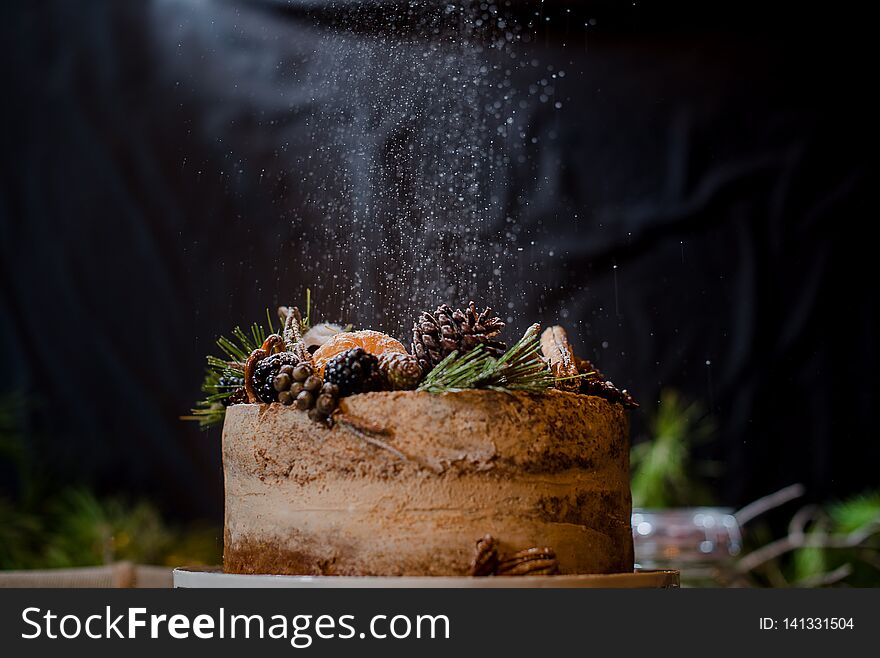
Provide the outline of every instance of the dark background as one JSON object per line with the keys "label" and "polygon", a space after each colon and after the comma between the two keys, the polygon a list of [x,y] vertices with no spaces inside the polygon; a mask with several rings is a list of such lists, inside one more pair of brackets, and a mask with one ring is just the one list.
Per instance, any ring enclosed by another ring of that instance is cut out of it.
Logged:
{"label": "dark background", "polygon": [[[397,90],[419,77],[418,42],[434,38],[416,11],[394,2],[346,16],[357,3],[214,2],[42,2],[5,5],[3,22],[3,152],[0,184],[0,391],[24,391],[30,403],[22,420],[34,449],[59,484],[74,482],[151,496],[172,516],[219,518],[223,504],[218,435],[178,421],[199,395],[203,359],[217,335],[262,317],[265,307],[300,300],[309,285],[328,319],[385,329],[403,338],[416,310],[440,301],[464,303],[472,293],[501,309],[515,299],[510,338],[534,320],[569,325],[581,351],[644,404],[633,416],[634,436],[639,437],[663,387],[672,387],[709,408],[718,421],[718,437],[699,454],[724,462],[724,475],[714,484],[719,501],[736,506],[794,481],[804,482],[812,499],[843,496],[875,485],[880,446],[871,422],[877,397],[876,299],[871,242],[875,108],[870,99],[868,23],[837,4],[818,12],[748,3],[711,3],[713,12],[690,3],[516,2],[510,9],[533,36],[525,58],[561,63],[567,73],[560,112],[529,106],[529,129],[537,139],[524,168],[491,173],[492,190],[504,210],[467,238],[467,258],[478,260],[515,217],[517,232],[507,242],[530,247],[507,253],[504,285],[406,291],[399,263],[432,258],[432,253],[391,253],[385,265],[371,246],[387,244],[417,190],[387,199],[369,222],[353,223],[346,207],[326,212],[339,190],[309,177],[309,153],[324,153],[317,177],[362,166],[336,138],[324,151],[313,120],[326,126],[361,114],[374,165],[361,173],[372,191],[408,174],[396,156],[415,133],[400,130],[392,98],[383,107],[353,105],[349,84],[380,95],[391,71]],[[320,74],[350,54],[369,54],[355,74],[327,89]],[[325,50],[327,34],[343,30],[349,52]],[[390,52],[383,38],[390,32],[413,47]],[[16,474],[0,469],[3,490],[16,491]],[[513,68],[513,81],[527,86],[530,73]]]}

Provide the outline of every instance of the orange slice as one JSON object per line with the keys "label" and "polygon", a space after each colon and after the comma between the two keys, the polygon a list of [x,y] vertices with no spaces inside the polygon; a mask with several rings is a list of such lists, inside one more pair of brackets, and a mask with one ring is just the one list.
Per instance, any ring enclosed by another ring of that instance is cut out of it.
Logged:
{"label": "orange slice", "polygon": [[319,376],[323,376],[324,367],[329,360],[338,354],[355,347],[361,347],[367,352],[376,356],[389,352],[407,353],[406,348],[400,342],[384,333],[371,330],[361,330],[363,331],[345,332],[336,334],[317,350],[313,355],[313,360]]}

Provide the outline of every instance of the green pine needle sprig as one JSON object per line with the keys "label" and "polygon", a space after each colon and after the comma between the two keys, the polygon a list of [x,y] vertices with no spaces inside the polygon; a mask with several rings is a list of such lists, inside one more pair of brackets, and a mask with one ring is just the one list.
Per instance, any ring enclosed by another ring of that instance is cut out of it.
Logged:
{"label": "green pine needle sprig", "polygon": [[195,421],[204,429],[223,422],[226,410],[223,402],[233,391],[236,387],[220,384],[221,377],[242,377],[244,373],[244,365],[252,351],[260,347],[268,335],[280,331],[280,327],[276,328],[271,312],[266,309],[266,326],[255,322],[246,330],[237,325],[230,333],[230,337],[222,336],[215,341],[224,358],[213,355],[206,356],[207,365],[201,389],[206,396],[197,402],[190,415],[181,417],[182,420]]}
{"label": "green pine needle sprig", "polygon": [[500,391],[524,391],[537,394],[553,386],[554,380],[549,367],[540,355],[540,328],[537,324],[531,326],[520,340],[500,357],[493,357],[481,345],[463,354],[454,351],[446,357],[430,372],[419,386],[418,390],[437,394],[474,389],[486,389]]}
{"label": "green pine needle sprig", "polygon": [[[212,354],[206,357],[207,365],[201,389],[206,396],[197,402],[190,415],[181,417],[182,420],[196,421],[204,429],[223,422],[226,410],[223,401],[235,390],[236,386],[219,384],[222,377],[243,377],[245,363],[253,351],[260,347],[270,334],[283,332],[283,327],[280,323],[276,326],[272,313],[266,308],[266,326],[255,322],[246,329],[236,326],[230,333],[230,337],[222,336],[215,341],[224,358]],[[307,332],[311,324],[311,291],[306,288],[306,312],[300,324],[301,333]]]}

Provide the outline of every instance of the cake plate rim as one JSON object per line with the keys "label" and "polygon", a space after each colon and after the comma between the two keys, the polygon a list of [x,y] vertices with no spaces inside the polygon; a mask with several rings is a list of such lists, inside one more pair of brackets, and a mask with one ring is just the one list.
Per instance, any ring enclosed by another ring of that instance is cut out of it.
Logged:
{"label": "cake plate rim", "polygon": [[636,589],[667,589],[680,587],[680,574],[679,570],[663,569],[653,570],[637,569],[632,572],[605,574],[567,574],[563,575],[474,577],[466,576],[327,576],[248,574],[227,574],[217,567],[178,567],[173,570],[173,588],[267,588],[334,589],[381,588],[396,589],[435,588],[483,589],[510,588],[591,588]]}

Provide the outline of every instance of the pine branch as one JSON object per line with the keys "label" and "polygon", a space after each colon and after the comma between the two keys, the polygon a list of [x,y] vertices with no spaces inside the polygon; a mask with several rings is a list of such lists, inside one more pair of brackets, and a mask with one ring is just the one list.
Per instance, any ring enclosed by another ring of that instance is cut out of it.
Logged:
{"label": "pine branch", "polygon": [[823,531],[811,533],[794,533],[765,545],[749,553],[739,561],[736,568],[741,573],[745,573],[798,548],[806,548],[839,549],[856,547],[880,532],[880,524],[870,523],[864,527],[850,533],[842,534],[831,534]]}
{"label": "pine branch", "polygon": [[211,403],[209,406],[202,407],[198,406],[207,402],[204,400],[196,403],[196,408],[191,410],[191,415],[180,416],[180,420],[198,422],[202,430],[223,422],[225,418],[226,407],[218,402]]}
{"label": "pine branch", "polygon": [[481,345],[463,354],[454,351],[441,361],[424,379],[418,390],[437,394],[472,389],[487,389],[499,391],[519,390],[536,393],[545,391],[553,385],[553,377],[549,368],[540,356],[539,325],[532,325],[518,342],[498,358],[491,356]]}
{"label": "pine branch", "polygon": [[301,332],[304,333],[310,329],[311,325],[311,293],[310,288],[306,288],[306,312],[304,317],[301,322]]}
{"label": "pine branch", "polygon": [[[301,311],[295,310],[299,318],[299,332],[303,334],[307,333],[311,327],[311,293],[310,288],[306,288],[306,297],[305,316],[302,316]],[[298,307],[278,306],[278,316],[281,323],[278,333],[288,324],[289,314]]]}
{"label": "pine branch", "polygon": [[[223,422],[226,409],[224,402],[238,387],[234,385],[220,384],[221,377],[240,378],[244,376],[244,365],[251,353],[262,345],[268,335],[275,333],[283,328],[283,320],[277,331],[271,312],[266,308],[266,326],[254,322],[246,331],[237,325],[231,332],[231,337],[222,336],[215,342],[225,358],[213,355],[206,356],[207,366],[201,388],[202,392],[206,394],[204,398],[196,403],[189,416],[181,416],[182,420],[197,421],[203,429]],[[301,332],[307,331],[310,325],[311,298],[310,289],[306,290],[306,316],[300,323]]]}
{"label": "pine branch", "polygon": [[222,374],[237,376],[242,376],[244,371],[244,364],[240,361],[227,361],[211,355],[206,356],[209,369]]}
{"label": "pine branch", "polygon": [[198,422],[202,429],[224,422],[226,408],[222,402],[238,387],[220,383],[221,377],[238,378],[244,375],[244,363],[252,351],[260,346],[267,335],[274,332],[274,324],[267,308],[267,319],[268,333],[262,325],[254,322],[247,332],[237,325],[231,332],[231,337],[222,336],[215,342],[225,358],[212,355],[206,357],[207,366],[201,388],[202,392],[206,394],[204,398],[197,401],[189,416],[181,416],[182,420]]}
{"label": "pine branch", "polygon": [[742,526],[759,516],[788,502],[804,495],[806,491],[804,485],[796,483],[767,496],[765,496],[749,504],[737,511],[734,515],[739,525]]}

